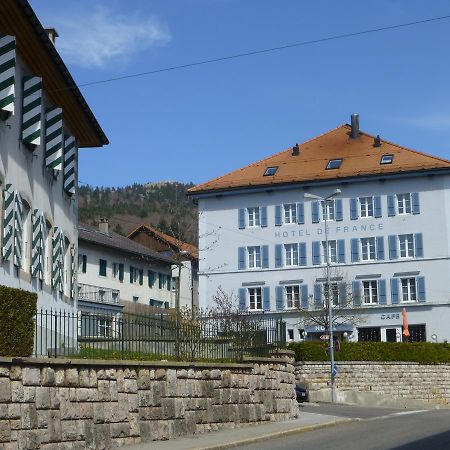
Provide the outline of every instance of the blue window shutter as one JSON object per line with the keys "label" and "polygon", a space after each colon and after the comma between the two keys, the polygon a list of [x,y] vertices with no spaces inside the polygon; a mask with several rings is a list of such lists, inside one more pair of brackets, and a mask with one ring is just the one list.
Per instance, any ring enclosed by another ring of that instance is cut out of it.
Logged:
{"label": "blue window shutter", "polygon": [[306,284],[302,284],[300,287],[301,303],[301,307],[304,309],[308,309],[309,298],[308,297],[308,285]]}
{"label": "blue window shutter", "polygon": [[270,311],[271,307],[270,302],[270,288],[268,287],[264,287],[263,290],[263,309],[266,311]]}
{"label": "blue window shutter", "polygon": [[260,208],[261,223],[261,227],[267,227],[267,208],[268,207],[264,206]]}
{"label": "blue window shutter", "polygon": [[238,292],[239,300],[239,310],[244,311],[246,310],[246,289],[244,288],[239,288],[239,294]]}
{"label": "blue window shutter", "polygon": [[416,278],[417,288],[417,296],[418,302],[424,302],[426,301],[425,284],[425,278],[422,276]]}
{"label": "blue window shutter", "polygon": [[282,224],[282,217],[281,212],[282,214],[282,209],[281,205],[275,205],[275,225],[277,226],[281,226]]}
{"label": "blue window shutter", "polygon": [[297,203],[297,223],[299,224],[303,224],[305,223],[304,212],[304,203]]}
{"label": "blue window shutter", "polygon": [[380,236],[376,238],[376,246],[377,256],[377,260],[383,260],[385,259],[384,246],[384,237],[382,236]]}
{"label": "blue window shutter", "polygon": [[361,282],[357,280],[356,280],[352,282],[352,288],[353,302],[354,306],[360,306],[361,304],[361,291],[362,289]]}
{"label": "blue window shutter", "polygon": [[351,240],[351,262],[358,262],[359,260],[359,239],[355,238],[354,238],[352,239]]}
{"label": "blue window shutter", "polygon": [[299,253],[299,245],[297,244],[296,243],[297,247],[297,253],[296,260],[294,260],[294,264],[297,265],[299,265],[300,256]]}
{"label": "blue window shutter", "polygon": [[411,194],[412,206],[412,213],[415,214],[420,214],[420,208],[419,197],[419,193],[413,193]]}
{"label": "blue window shutter", "polygon": [[312,219],[312,223],[318,223],[319,221],[319,202],[317,201],[313,201],[311,204]]}
{"label": "blue window shutter", "polygon": [[312,261],[313,265],[320,265],[321,261],[320,252],[320,243],[319,241],[315,241],[313,242],[312,243]]}
{"label": "blue window shutter", "polygon": [[343,239],[339,239],[341,240],[337,240],[338,258],[338,263],[340,263],[344,264],[345,262],[345,240]]}
{"label": "blue window shutter", "polygon": [[335,202],[335,220],[338,221],[342,221],[343,219],[343,214],[342,199],[336,199]]}
{"label": "blue window shutter", "polygon": [[245,252],[246,254],[246,248],[244,247],[239,247],[238,250],[238,270],[245,270],[246,266],[246,257]]}
{"label": "blue window shutter", "polygon": [[340,282],[339,285],[339,305],[340,307],[344,307],[348,306],[347,293],[347,283],[345,282]]}
{"label": "blue window shutter", "polygon": [[397,236],[395,235],[390,235],[389,237],[388,235],[389,253],[389,259],[391,260],[396,259],[398,258],[397,241]]}
{"label": "blue window shutter", "polygon": [[282,245],[280,244],[276,244],[275,247],[275,267],[278,268],[282,267]]}
{"label": "blue window shutter", "polygon": [[278,310],[282,310],[283,308],[283,298],[284,288],[281,286],[276,286],[276,309]]}
{"label": "blue window shutter", "polygon": [[381,305],[385,305],[387,304],[386,289],[386,280],[384,279],[380,279],[378,282],[378,290],[379,304]]}
{"label": "blue window shutter", "polygon": [[390,282],[391,288],[391,303],[394,304],[398,304],[399,302],[399,279],[395,278],[391,278]]}
{"label": "blue window shutter", "polygon": [[261,249],[262,249],[262,268],[269,268],[269,246],[267,245],[263,245]]}
{"label": "blue window shutter", "polygon": [[395,199],[394,195],[389,195],[387,196],[388,210],[388,216],[391,217],[396,215],[395,204]]}
{"label": "blue window shutter", "polygon": [[350,219],[353,220],[357,220],[358,218],[357,203],[357,199],[355,198],[351,198],[350,201]]}
{"label": "blue window shutter", "polygon": [[422,233],[416,233],[414,237],[415,247],[415,257],[416,257],[420,258],[424,256],[423,251],[423,240]]}
{"label": "blue window shutter", "polygon": [[300,243],[299,244],[299,262],[298,262],[300,266],[306,266],[307,264],[307,263],[306,243],[302,242]]}
{"label": "blue window shutter", "polygon": [[321,308],[323,307],[322,292],[323,285],[319,283],[315,284],[314,285],[314,304],[316,308]]}
{"label": "blue window shutter", "polygon": [[240,210],[239,208],[238,219],[238,223],[239,229],[245,229],[245,209],[241,208]]}
{"label": "blue window shutter", "polygon": [[382,217],[381,198],[380,196],[375,196],[374,199],[374,217],[376,218],[380,218]]}

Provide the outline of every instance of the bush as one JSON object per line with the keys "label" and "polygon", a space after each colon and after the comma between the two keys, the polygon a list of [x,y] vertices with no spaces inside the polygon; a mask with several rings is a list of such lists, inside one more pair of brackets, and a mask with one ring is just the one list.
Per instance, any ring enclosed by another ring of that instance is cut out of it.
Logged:
{"label": "bush", "polygon": [[[341,350],[335,353],[335,361],[380,361],[391,362],[396,361],[415,362],[428,364],[443,363],[450,363],[450,344],[444,343],[440,344],[424,342],[410,343],[365,342],[357,342],[353,343],[341,343]],[[326,351],[327,343],[319,342],[303,342],[301,343],[291,343],[288,347],[295,352],[295,357],[296,361],[328,361],[329,357]]]}
{"label": "bush", "polygon": [[37,310],[37,294],[26,291],[20,289],[16,289],[0,285],[0,356],[30,356],[33,351],[35,325],[33,320]]}

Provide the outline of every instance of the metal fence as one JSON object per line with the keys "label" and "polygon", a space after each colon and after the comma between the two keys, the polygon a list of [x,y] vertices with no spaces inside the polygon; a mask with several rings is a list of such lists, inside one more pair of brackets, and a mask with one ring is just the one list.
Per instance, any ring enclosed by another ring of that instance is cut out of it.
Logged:
{"label": "metal fence", "polygon": [[247,356],[269,356],[275,349],[286,346],[286,324],[283,320],[250,314],[220,314],[205,316],[185,317],[168,314],[161,314],[149,316],[132,316],[119,314],[53,311],[42,310],[37,313],[35,320],[35,339],[34,356],[86,358],[93,359],[180,360],[188,361],[209,360],[227,360],[238,361]]}

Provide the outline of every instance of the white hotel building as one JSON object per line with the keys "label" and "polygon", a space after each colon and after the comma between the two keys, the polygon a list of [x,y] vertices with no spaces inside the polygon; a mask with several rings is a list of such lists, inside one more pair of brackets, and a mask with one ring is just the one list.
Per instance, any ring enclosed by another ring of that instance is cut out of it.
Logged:
{"label": "white hotel building", "polygon": [[[300,320],[299,307],[312,309],[323,304],[323,292],[325,281],[324,234],[324,214],[327,214],[333,293],[333,303],[338,304],[352,292],[352,303],[346,306],[349,315],[359,314],[360,322],[347,323],[335,330],[338,334],[345,332],[350,340],[398,341],[402,339],[402,308],[406,307],[412,341],[450,341],[450,161],[411,150],[359,131],[357,115],[352,126],[345,125],[236,171],[192,188],[189,194],[199,202],[199,247],[200,251],[199,285],[200,307],[210,306],[219,287],[227,293],[236,295],[241,309],[281,317],[286,321],[289,340],[317,337],[324,331],[317,326],[305,327]],[[330,202],[326,212],[321,202],[304,198],[305,192],[325,198],[337,188],[342,192]]]}

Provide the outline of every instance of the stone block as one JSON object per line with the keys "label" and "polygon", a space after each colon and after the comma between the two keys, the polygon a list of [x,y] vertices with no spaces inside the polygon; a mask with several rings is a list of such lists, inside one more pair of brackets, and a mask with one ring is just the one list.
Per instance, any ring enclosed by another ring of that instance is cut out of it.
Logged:
{"label": "stone block", "polygon": [[93,403],[93,415],[94,423],[96,424],[100,424],[105,422],[104,404],[99,402],[100,403]]}
{"label": "stone block", "polygon": [[23,379],[22,378],[22,368],[19,366],[11,366],[10,371],[10,379],[15,381]]}
{"label": "stone block", "polygon": [[151,381],[150,376],[150,370],[148,369],[139,369],[138,374],[137,383],[138,381],[138,388],[139,390],[143,389],[146,390],[150,389],[150,385]]}
{"label": "stone block", "polygon": [[8,420],[0,420],[0,442],[9,442],[11,439],[11,429],[10,424]]}
{"label": "stone block", "polygon": [[49,417],[49,411],[47,410],[38,410],[37,413],[37,427],[41,429],[42,428],[46,428],[48,427]]}
{"label": "stone block", "polygon": [[8,404],[0,404],[0,420],[4,419],[8,419],[9,418],[8,413]]}
{"label": "stone block", "polygon": [[81,368],[78,371],[79,382],[79,386],[83,388],[87,388],[90,387],[89,373],[89,369]]}
{"label": "stone block", "polygon": [[160,381],[156,381],[152,384],[153,404],[154,406],[158,406],[161,405],[161,400],[166,394],[166,387],[165,382]]}
{"label": "stone block", "polygon": [[139,419],[139,415],[136,413],[131,413],[129,416],[129,435],[133,437],[136,437],[140,435]]}
{"label": "stone block", "polygon": [[110,389],[110,384],[109,380],[102,379],[98,379],[98,390],[97,388],[98,394],[98,401],[101,401],[108,402],[111,400]]}
{"label": "stone block", "polygon": [[41,370],[41,385],[44,386],[54,386],[55,384],[55,373],[54,369],[47,367],[46,367]]}
{"label": "stone block", "polygon": [[130,433],[130,424],[125,422],[126,423],[112,423],[110,426],[110,432],[111,438],[126,437],[128,437]]}
{"label": "stone block", "polygon": [[0,403],[6,403],[11,401],[11,383],[9,379],[10,378],[0,378]]}
{"label": "stone block", "polygon": [[33,404],[22,404],[21,407],[21,428],[24,429],[32,429],[37,428],[37,413],[36,406]]}
{"label": "stone block", "polygon": [[155,370],[155,379],[160,381],[165,380],[166,376],[166,370],[161,368]]}
{"label": "stone block", "polygon": [[130,412],[138,412],[139,408],[139,398],[137,393],[135,394],[127,394],[128,410]]}
{"label": "stone block", "polygon": [[210,371],[210,379],[215,380],[220,380],[222,378],[222,374],[221,370],[217,369],[214,369]]}
{"label": "stone block", "polygon": [[29,450],[34,449],[39,449],[41,442],[41,433],[37,430],[21,430],[18,434],[18,443],[19,449],[25,449]]}
{"label": "stone block", "polygon": [[138,403],[139,407],[143,407],[150,406],[153,404],[153,392],[150,390],[139,390],[138,393]]}
{"label": "stone block", "polygon": [[60,400],[59,389],[55,387],[50,387],[50,395],[51,409],[59,409],[60,407]]}
{"label": "stone block", "polygon": [[64,386],[65,380],[65,370],[61,368],[55,370],[55,385],[58,386]]}
{"label": "stone block", "polygon": [[48,409],[51,407],[50,394],[50,388],[48,387],[37,387],[36,390],[36,399],[35,401],[37,410],[38,409]]}
{"label": "stone block", "polygon": [[79,411],[79,415],[80,419],[92,419],[93,417],[93,403],[89,402],[80,402],[79,405],[80,410]]}
{"label": "stone block", "polygon": [[127,393],[137,393],[138,389],[137,383],[137,379],[131,379],[125,378],[124,383],[124,391]]}
{"label": "stone block", "polygon": [[176,370],[172,369],[167,369],[166,374],[166,395],[170,397],[175,397],[177,394],[177,379]]}
{"label": "stone block", "polygon": [[111,448],[111,444],[110,425],[108,424],[103,424],[96,423],[94,426],[94,434],[95,450],[106,450]]}
{"label": "stone block", "polygon": [[22,382],[24,386],[39,386],[40,384],[40,369],[38,368],[28,367],[24,367],[22,370]]}

